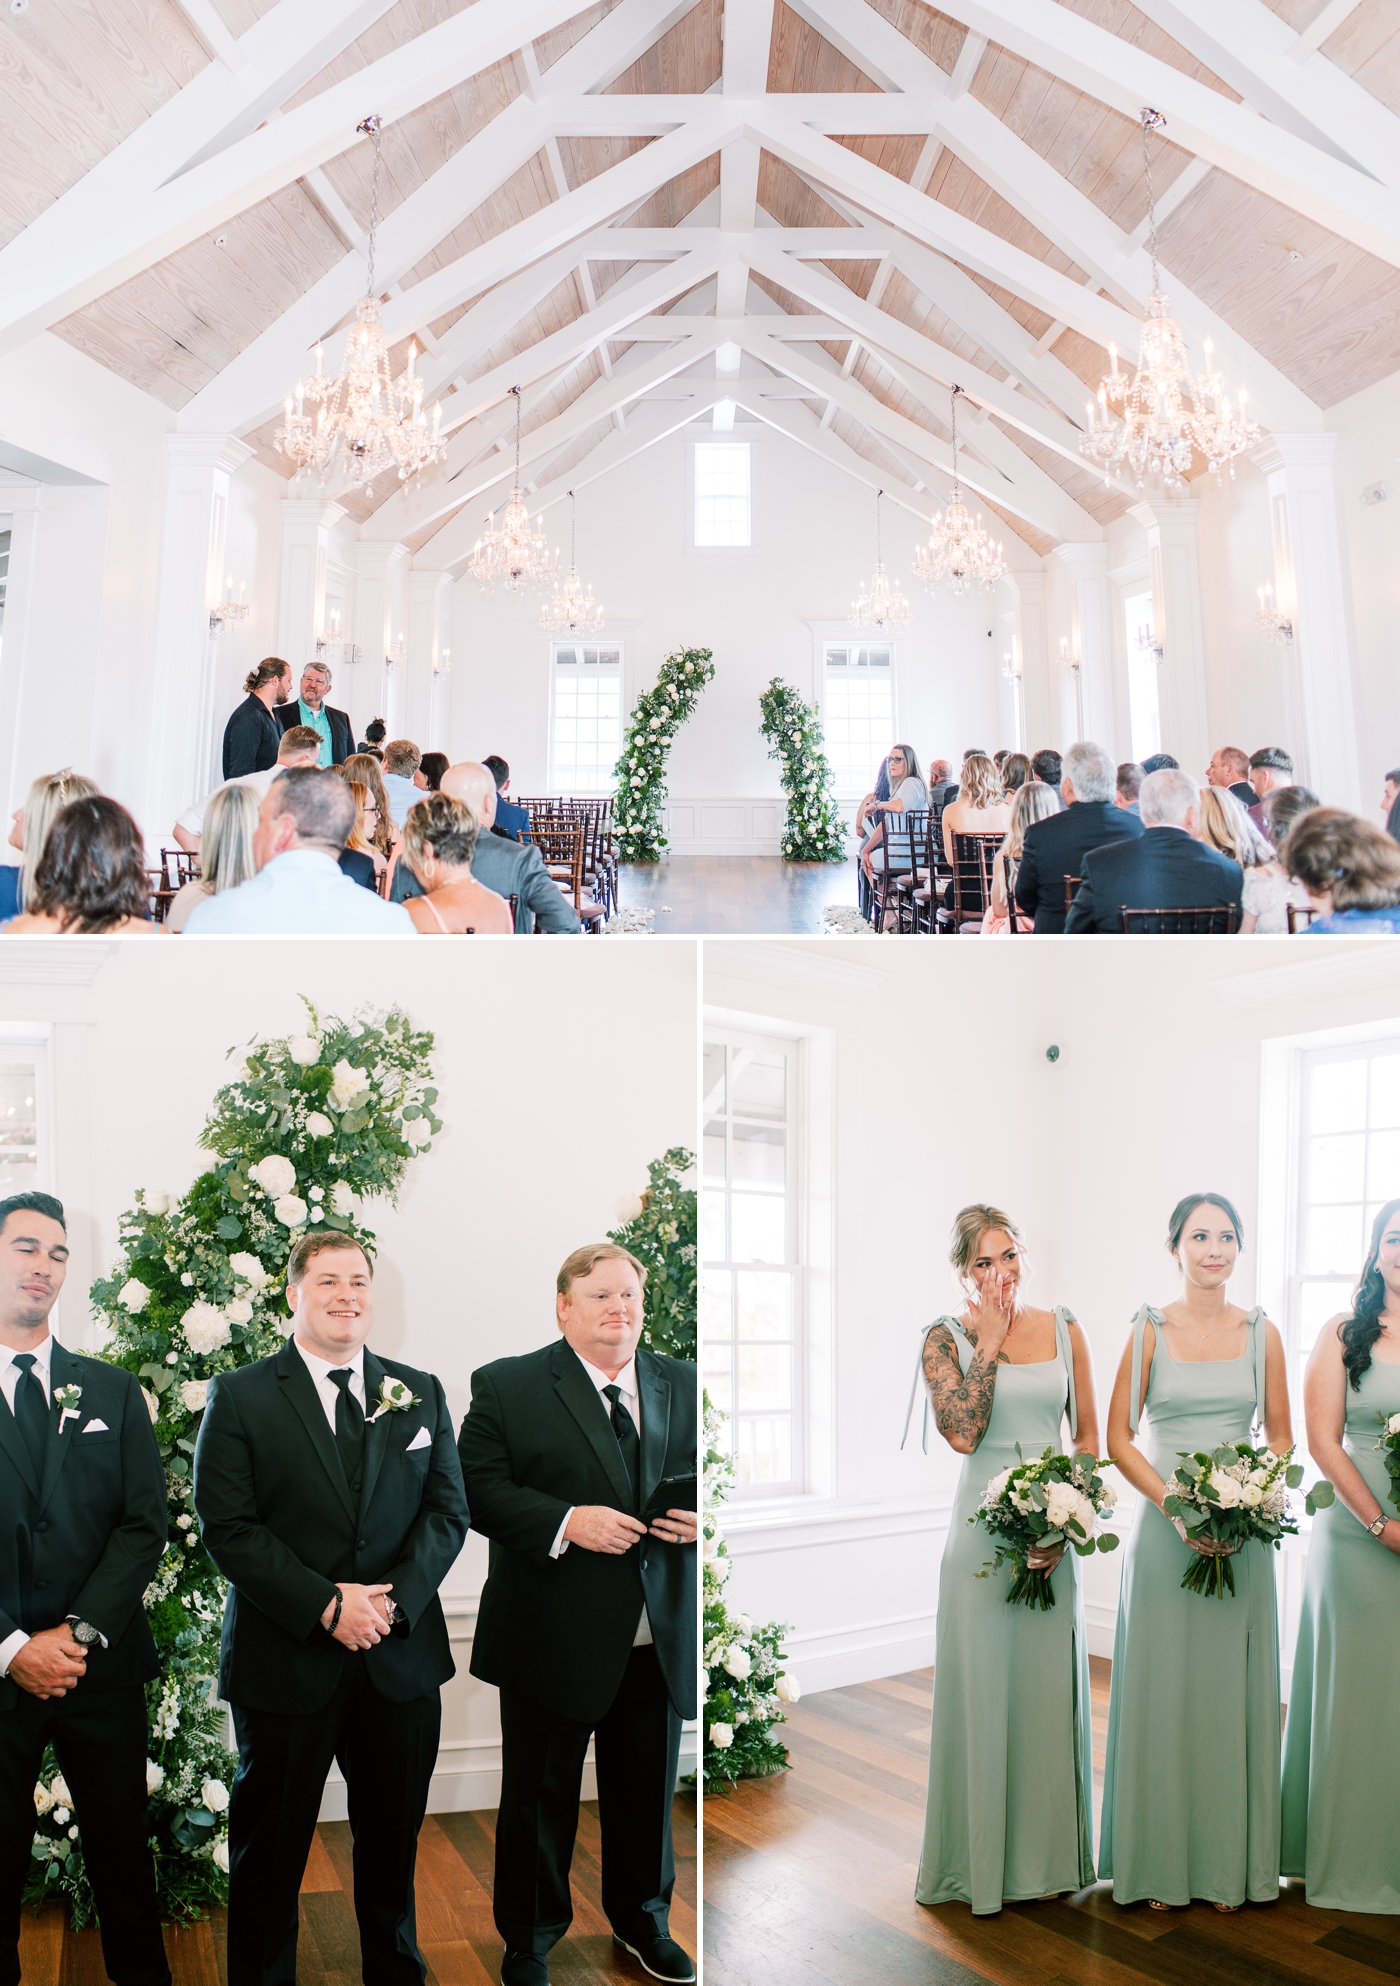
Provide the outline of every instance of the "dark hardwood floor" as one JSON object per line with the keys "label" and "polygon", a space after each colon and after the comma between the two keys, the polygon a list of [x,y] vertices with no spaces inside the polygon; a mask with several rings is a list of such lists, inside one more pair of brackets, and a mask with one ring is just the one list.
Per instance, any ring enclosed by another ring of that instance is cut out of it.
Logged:
{"label": "dark hardwood floor", "polygon": [[[418,1934],[431,1986],[497,1986],[502,1948],[490,1915],[495,1813],[487,1811],[428,1816],[420,1836],[417,1869]],[[359,1986],[362,1974],[352,1899],[351,1840],[348,1823],[321,1824],[302,1883],[298,1986]],[[596,1802],[583,1805],[572,1873],[575,1915],[571,1931],[549,1956],[553,1986],[644,1986],[648,1976],[633,1959],[617,1956],[600,1900],[599,1831]],[[20,1957],[24,1986],[106,1986],[97,1930],[73,1933],[59,1904],[22,1919]],[[210,1919],[187,1928],[166,1930],[166,1944],[176,1986],[225,1986],[225,1912],[215,1912]],[[672,1934],[693,1954],[696,1944],[696,1802],[692,1795],[679,1794],[673,1812],[678,1881],[671,1916]]]}
{"label": "dark hardwood floor", "polygon": [[656,910],[654,929],[661,936],[699,933],[820,934],[824,907],[832,903],[856,904],[856,863],[786,863],[775,857],[674,856],[657,864],[622,864],[618,881],[621,907]]}
{"label": "dark hardwood floor", "polygon": [[[1105,1883],[1058,1902],[1010,1905],[995,1917],[974,1918],[965,1904],[920,1907],[913,1895],[923,1821],[933,1671],[924,1670],[814,1696],[787,1713],[792,1771],[705,1800],[705,1986],[1001,1986],[1339,1986],[1371,1986],[1400,1977],[1400,1919],[1311,1909],[1296,1885],[1281,1891],[1279,1901],[1224,1916],[1202,1903],[1163,1916],[1142,1904],[1119,1908]],[[1092,1662],[1096,1830],[1101,1793],[1109,1663]]]}

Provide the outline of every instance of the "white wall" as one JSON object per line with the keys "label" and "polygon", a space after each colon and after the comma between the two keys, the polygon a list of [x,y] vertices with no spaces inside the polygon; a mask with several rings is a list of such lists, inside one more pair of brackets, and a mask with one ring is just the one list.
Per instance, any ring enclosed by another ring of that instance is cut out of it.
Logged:
{"label": "white wall", "polygon": [[[1339,436],[1335,468],[1344,549],[1348,560],[1357,655],[1357,722],[1360,746],[1363,808],[1379,808],[1384,773],[1400,763],[1400,373],[1329,409],[1326,425]],[[1380,480],[1387,484],[1387,501],[1370,507],[1361,503],[1362,490]]]}
{"label": "white wall", "polygon": [[[542,973],[534,949],[502,946],[424,954],[407,985],[394,948],[271,940],[259,949],[256,973],[214,974],[206,947],[32,940],[0,960],[0,1024],[42,1023],[51,1028],[58,1154],[53,1183],[69,1211],[75,1259],[59,1319],[60,1336],[76,1347],[92,1341],[84,1293],[93,1275],[109,1271],[118,1243],[118,1218],[139,1185],[182,1193],[206,1162],[195,1144],[211,1098],[227,1074],[226,1051],[255,1035],[294,1032],[305,1020],[299,993],[338,1015],[401,1000],[417,1025],[433,1028],[444,1132],[431,1156],[411,1164],[398,1206],[369,1205],[365,1213],[379,1240],[373,1346],[440,1374],[455,1418],[466,1414],[473,1368],[554,1338],[553,1280],[559,1263],[573,1246],[614,1226],[618,1196],[645,1188],[647,1162],[672,1145],[695,1145],[695,951],[686,940],[573,947]],[[495,1691],[467,1675],[473,1622],[486,1567],[486,1543],[473,1535],[443,1586],[458,1674],[445,1690],[443,1747],[431,1801],[434,1810],[495,1806],[500,1780]],[[334,1786],[325,1813],[339,1816]]]}
{"label": "white wall", "polygon": [[[1262,1044],[1306,1032],[1400,1018],[1393,960],[1359,943],[1298,950],[1268,939],[1247,947],[1160,947],[1148,961],[1140,946],[891,948],[874,964],[862,940],[705,944],[705,1005],[834,1033],[836,1186],[834,1494],[779,1507],[731,1504],[732,1596],[745,1612],[794,1623],[791,1648],[804,1687],[831,1687],[932,1662],[938,1564],[960,1462],[931,1430],[928,1459],[919,1451],[919,1406],[906,1450],[898,1448],[922,1326],[957,1302],[945,1253],[955,1211],[973,1199],[1003,1205],[1022,1225],[1034,1270],[1033,1301],[1070,1306],[1085,1329],[1094,1357],[1101,1426],[1131,1318],[1141,1301],[1170,1301],[1177,1282],[1163,1243],[1168,1211],[1185,1192],[1220,1189],[1238,1204],[1248,1245],[1230,1294],[1242,1304],[1273,1295],[1269,1260],[1258,1250]],[[1111,1555],[1084,1562],[1090,1647],[1111,1654],[1120,1560]],[[1301,1561],[1295,1551],[1286,1560],[1283,1616],[1295,1616]]]}

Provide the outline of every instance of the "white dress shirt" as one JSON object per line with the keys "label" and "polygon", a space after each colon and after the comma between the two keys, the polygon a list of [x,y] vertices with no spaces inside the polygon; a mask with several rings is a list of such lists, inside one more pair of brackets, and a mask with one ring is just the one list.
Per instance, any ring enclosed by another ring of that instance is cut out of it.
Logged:
{"label": "white dress shirt", "polygon": [[[625,1407],[637,1429],[640,1442],[641,1428],[640,1401],[636,1376],[635,1355],[613,1378],[575,1353],[589,1378],[598,1390],[601,1403],[611,1422],[612,1403],[604,1393],[604,1387],[616,1384],[620,1390],[620,1403]],[[570,1507],[560,1527],[550,1552],[550,1558],[558,1558],[569,1549],[570,1542],[563,1535],[575,1507]],[[643,1606],[633,1646],[651,1645],[653,1638],[646,1610]]]}
{"label": "white dress shirt", "polygon": [[343,873],[333,857],[315,848],[293,848],[276,855],[253,879],[209,898],[195,907],[183,928],[190,934],[418,935],[412,919],[402,904],[387,903]]}
{"label": "white dress shirt", "polygon": [[[14,1350],[7,1346],[0,1346],[0,1387],[10,1412],[14,1412],[16,1393],[22,1369],[13,1363]],[[30,1370],[43,1387],[47,1399],[50,1394],[50,1364],[53,1339],[48,1332],[33,1349],[34,1363]],[[7,1676],[10,1663],[17,1652],[31,1638],[24,1630],[15,1630],[0,1643],[0,1680]]]}
{"label": "white dress shirt", "polygon": [[[223,786],[248,786],[260,800],[265,797],[273,782],[287,768],[275,762],[273,766],[225,781],[215,792],[223,790]],[[202,836],[204,817],[215,794],[211,792],[194,803],[179,816],[175,824],[194,836]]]}
{"label": "white dress shirt", "polygon": [[309,1349],[295,1336],[292,1341],[310,1372],[329,1425],[334,1435],[339,1388],[328,1378],[331,1371],[349,1368],[353,1374],[348,1389],[367,1416],[366,1397],[363,1365],[364,1353],[363,1344],[351,1357],[329,1361]]}

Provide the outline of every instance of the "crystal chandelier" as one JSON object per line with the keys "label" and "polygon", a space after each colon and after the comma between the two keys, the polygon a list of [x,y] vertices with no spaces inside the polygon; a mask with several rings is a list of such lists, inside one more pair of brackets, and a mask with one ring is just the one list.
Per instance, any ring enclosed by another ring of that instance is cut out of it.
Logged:
{"label": "crystal chandelier", "polygon": [[515,385],[510,390],[516,401],[514,481],[499,531],[494,524],[494,512],[488,514],[485,535],[476,542],[467,569],[484,586],[492,589],[499,579],[507,592],[528,592],[549,582],[558,558],[550,559],[541,520],[537,518],[533,532],[520,486],[521,388]]}
{"label": "crystal chandelier", "polygon": [[880,504],[883,496],[882,490],[876,494],[877,520],[877,562],[869,594],[862,581],[859,597],[851,606],[850,621],[858,627],[871,627],[879,630],[907,625],[912,609],[902,595],[897,580],[892,587],[883,566]]}
{"label": "crystal chandelier", "polygon": [[[1166,491],[1182,490],[1195,452],[1203,455],[1215,477],[1228,462],[1233,480],[1233,459],[1259,441],[1263,430],[1245,416],[1246,393],[1240,389],[1237,408],[1230,401],[1222,374],[1211,366],[1212,343],[1204,341],[1205,371],[1193,377],[1184,338],[1169,314],[1168,298],[1161,289],[1157,257],[1157,225],[1150,164],[1149,132],[1165,128],[1165,116],[1148,106],[1141,111],[1144,165],[1147,189],[1152,288],[1140,341],[1138,369],[1132,380],[1119,371],[1116,345],[1109,344],[1110,373],[1101,380],[1097,403],[1088,403],[1089,433],[1080,441],[1080,452],[1103,468],[1106,485],[1113,473],[1132,474],[1141,490],[1146,476],[1159,476]],[[1110,411],[1110,402],[1123,408],[1121,417]]]}
{"label": "crystal chandelier", "polygon": [[916,547],[914,557],[914,575],[931,590],[946,581],[954,597],[960,597],[965,590],[975,585],[989,591],[1006,572],[1001,543],[992,541],[981,525],[980,513],[974,522],[963,502],[958,475],[957,399],[963,391],[956,383],[951,388],[951,420],[953,463],[953,497],[944,514],[935,513],[927,545]]}
{"label": "crystal chandelier", "polygon": [[371,491],[375,477],[392,469],[400,480],[418,476],[423,468],[445,456],[446,444],[439,432],[441,406],[435,403],[431,428],[423,411],[423,382],[415,374],[417,344],[410,340],[406,372],[393,379],[374,280],[380,168],[381,118],[372,114],[355,127],[372,138],[374,148],[366,296],[356,304],[355,321],[348,331],[340,374],[329,379],[323,372],[323,345],[315,345],[316,375],[298,381],[273,445],[292,460],[298,473],[311,467],[323,483],[334,466],[346,468],[353,486]]}
{"label": "crystal chandelier", "polygon": [[553,595],[543,608],[540,619],[541,629],[554,634],[589,635],[601,632],[605,618],[602,608],[593,601],[591,585],[584,589],[577,572],[575,552],[576,540],[576,495],[571,489],[568,494],[571,505],[571,560],[566,579],[561,589],[556,575]]}

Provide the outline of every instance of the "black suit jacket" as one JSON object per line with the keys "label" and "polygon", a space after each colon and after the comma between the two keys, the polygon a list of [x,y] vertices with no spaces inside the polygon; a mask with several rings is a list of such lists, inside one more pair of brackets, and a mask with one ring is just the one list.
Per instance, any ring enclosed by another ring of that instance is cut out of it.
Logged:
{"label": "black suit jacket", "polygon": [[265,770],[275,764],[282,733],[278,720],[256,695],[249,693],[242,704],[235,709],[226,724],[222,752],[223,777],[226,781],[252,772]]}
{"label": "black suit jacket", "polygon": [[1064,875],[1083,876],[1086,855],[1100,846],[1142,834],[1141,819],[1108,802],[1076,802],[1063,811],[1036,822],[1027,829],[1017,877],[1016,895],[1019,908],[1034,919],[1035,933],[1059,933],[1065,929]]}
{"label": "black suit jacket", "polygon": [[[330,728],[331,764],[341,764],[354,753],[355,747],[351,722],[347,713],[331,706],[323,706]],[[273,713],[280,735],[302,722],[299,699],[294,697],[286,705],[275,706]]]}
{"label": "black suit jacket", "polygon": [[1254,807],[1257,803],[1253,788],[1245,780],[1232,783],[1227,790],[1235,797],[1248,809]]}
{"label": "black suit jacket", "polygon": [[[79,1690],[85,1694],[147,1681],[158,1673],[158,1657],[141,1599],[159,1564],[169,1533],[167,1497],[160,1455],[139,1381],[125,1369],[68,1352],[53,1342],[50,1387],[81,1386],[80,1418],[66,1420],[60,1435],[58,1410],[52,1408],[42,1477],[37,1478],[13,1415],[0,1393],[0,1642],[19,1629],[32,1633],[56,1626],[72,1613],[96,1626],[110,1645],[93,1645]],[[0,1680],[0,1713],[14,1709],[20,1686]]]}
{"label": "black suit jacket", "polygon": [[[473,1374],[471,1404],[458,1444],[477,1529],[491,1540],[488,1578],[481,1599],[471,1661],[473,1676],[523,1692],[562,1717],[592,1725],[601,1718],[614,1698],[628,1661],[644,1603],[672,1703],[683,1718],[697,1714],[698,1635],[695,1545],[677,1546],[648,1535],[621,1556],[603,1555],[572,1544],[555,1560],[549,1551],[571,1505],[597,1504],[634,1514],[627,1476],[606,1407],[578,1357],[562,1338],[537,1352],[494,1362]],[[693,1473],[697,1465],[697,1373],[693,1365],[639,1349],[636,1356],[641,1422],[641,1506],[664,1477]]]}
{"label": "black suit jacket", "polygon": [[[528,933],[536,927],[548,933],[579,934],[579,921],[570,901],[550,878],[538,846],[483,834],[478,839],[470,866],[475,880],[504,898],[516,896],[515,932]],[[391,900],[400,903],[424,894],[420,881],[401,853],[391,887]]]}
{"label": "black suit jacket", "polygon": [[[427,1694],[456,1673],[437,1589],[466,1540],[468,1515],[444,1391],[434,1376],[364,1352],[367,1413],[372,1412],[386,1374],[406,1382],[421,1404],[381,1415],[368,1426],[359,1494],[349,1485],[314,1380],[291,1339],[275,1356],[213,1380],[196,1445],[193,1490],[207,1550],[230,1584],[223,1626],[219,1690],[227,1701],[252,1709],[313,1713],[329,1701],[348,1659],[362,1660],[379,1695],[399,1703]],[[320,1618],[340,1581],[390,1584],[408,1619],[372,1649],[355,1656],[321,1628]],[[423,1427],[431,1439],[410,1453],[409,1444]]]}
{"label": "black suit jacket", "polygon": [[1105,845],[1086,856],[1082,882],[1064,929],[1069,932],[1119,932],[1121,908],[1184,907],[1240,904],[1243,878],[1241,866],[1177,827],[1150,827],[1136,838]]}

